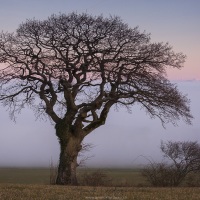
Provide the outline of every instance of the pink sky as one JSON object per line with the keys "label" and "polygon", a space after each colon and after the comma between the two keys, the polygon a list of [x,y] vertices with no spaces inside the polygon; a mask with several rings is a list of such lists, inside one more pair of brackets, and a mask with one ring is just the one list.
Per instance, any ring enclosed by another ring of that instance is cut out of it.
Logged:
{"label": "pink sky", "polygon": [[[193,62],[188,59],[185,63],[183,68],[179,69],[168,69],[167,72],[168,78],[171,80],[200,80],[200,60],[199,58],[199,62],[198,62],[193,61]],[[196,60],[198,61],[198,59]]]}

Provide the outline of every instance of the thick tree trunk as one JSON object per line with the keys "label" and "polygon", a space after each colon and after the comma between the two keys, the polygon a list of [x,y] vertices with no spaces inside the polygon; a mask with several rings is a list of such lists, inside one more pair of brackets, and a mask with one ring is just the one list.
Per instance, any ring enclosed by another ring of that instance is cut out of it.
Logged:
{"label": "thick tree trunk", "polygon": [[67,154],[67,149],[66,151],[62,151],[60,154],[60,161],[58,169],[57,179],[56,180],[56,184],[63,185],[78,185],[78,183],[76,175],[77,161],[77,157],[75,156],[73,156],[68,153]]}
{"label": "thick tree trunk", "polygon": [[60,158],[59,162],[58,171],[56,182],[56,184],[63,185],[78,185],[77,177],[76,174],[77,164],[77,160],[78,154],[81,149],[81,142],[82,140],[79,134],[74,135],[68,130],[70,129],[65,127],[65,126],[60,129],[57,125],[56,130],[56,132],[59,139],[61,152],[60,153]]}

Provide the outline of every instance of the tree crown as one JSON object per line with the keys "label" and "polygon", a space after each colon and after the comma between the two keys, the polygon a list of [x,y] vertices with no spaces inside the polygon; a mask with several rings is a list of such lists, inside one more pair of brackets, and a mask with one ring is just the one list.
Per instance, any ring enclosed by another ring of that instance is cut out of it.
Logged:
{"label": "tree crown", "polygon": [[[15,33],[0,33],[0,61],[3,65],[0,70],[0,101],[10,108],[12,115],[27,105],[37,110],[37,113],[45,111],[56,124],[62,118],[71,119],[71,123],[76,123],[76,119],[86,123],[93,123],[93,127],[97,126],[98,122],[104,123],[110,108],[115,104],[127,106],[138,103],[153,117],[159,117],[163,123],[170,122],[175,123],[176,120],[182,117],[187,123],[190,123],[191,116],[188,104],[189,100],[177,90],[177,87],[166,79],[166,70],[169,66],[177,68],[182,68],[185,60],[185,55],[173,52],[172,47],[167,43],[151,43],[149,34],[139,31],[138,27],[132,29],[118,17],[113,17],[105,18],[101,16],[94,17],[87,14],[82,14],[72,13],[67,15],[63,14],[50,16],[47,20],[28,20],[20,25]],[[38,96],[41,101],[36,100]]]}

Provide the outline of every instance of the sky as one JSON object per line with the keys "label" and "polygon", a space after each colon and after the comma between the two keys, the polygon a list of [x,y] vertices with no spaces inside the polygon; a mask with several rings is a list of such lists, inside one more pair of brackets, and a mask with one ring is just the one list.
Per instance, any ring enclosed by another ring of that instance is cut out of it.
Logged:
{"label": "sky", "polygon": [[[116,111],[112,110],[108,117],[107,123],[86,138],[85,143],[92,143],[94,146],[88,154],[92,156],[87,162],[88,166],[102,166],[106,165],[123,167],[127,166],[131,166],[145,162],[145,157],[151,157],[158,160],[161,156],[159,148],[161,140],[176,140],[180,141],[187,140],[196,140],[200,142],[200,114],[200,108],[199,104],[200,94],[200,30],[199,22],[200,16],[200,0],[92,0],[5,0],[0,0],[0,31],[9,32],[14,32],[20,23],[32,18],[39,19],[45,19],[52,14],[66,13],[75,12],[79,13],[86,12],[93,15],[100,15],[107,16],[111,15],[120,16],[124,22],[129,24],[130,27],[139,26],[140,30],[151,34],[152,42],[168,42],[176,52],[183,52],[187,57],[184,67],[180,70],[176,70],[172,69],[168,70],[168,79],[175,81],[182,92],[188,95],[191,100],[191,105],[192,113],[195,117],[192,127],[180,122],[178,128],[168,124],[165,130],[158,119],[152,120],[141,110],[137,106],[133,106],[131,115],[123,109]],[[6,108],[0,107],[0,166],[48,166],[52,158],[54,163],[58,162],[59,151],[59,147],[54,128],[49,122],[39,121],[35,121],[34,114],[29,110],[24,110],[18,117],[16,123],[12,122],[9,118]]]}

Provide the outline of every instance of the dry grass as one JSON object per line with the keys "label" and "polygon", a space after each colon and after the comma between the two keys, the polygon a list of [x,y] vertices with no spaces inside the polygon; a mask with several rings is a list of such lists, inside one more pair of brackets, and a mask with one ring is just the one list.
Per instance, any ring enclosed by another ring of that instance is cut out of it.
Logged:
{"label": "dry grass", "polygon": [[85,200],[130,200],[189,200],[187,199],[194,200],[200,200],[200,188],[140,188],[132,187],[134,188],[106,187],[77,187],[61,186],[39,185],[31,185],[9,184],[0,184],[0,199],[3,200]]}
{"label": "dry grass", "polygon": [[[125,187],[93,187],[83,186],[75,187],[63,186],[49,185],[49,170],[45,169],[0,169],[0,200],[69,200],[136,200],[200,200],[200,188],[195,187],[193,188],[188,187],[170,188],[158,188],[148,187],[140,175],[139,170],[115,169],[108,169],[103,171],[110,177],[114,180],[111,185],[118,186],[127,186]],[[88,169],[79,171],[79,176],[83,175],[85,172],[89,173],[93,173],[97,169]],[[138,187],[140,183],[142,187]],[[127,187],[130,185],[135,187]]]}

